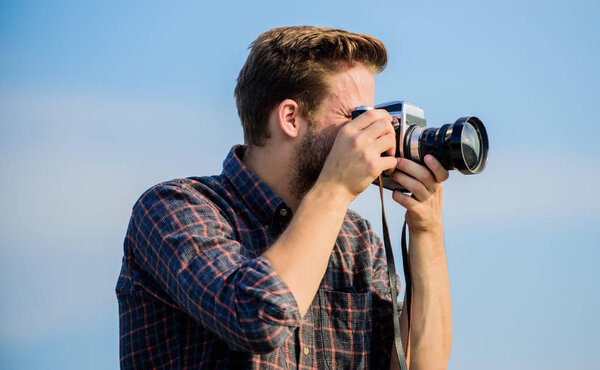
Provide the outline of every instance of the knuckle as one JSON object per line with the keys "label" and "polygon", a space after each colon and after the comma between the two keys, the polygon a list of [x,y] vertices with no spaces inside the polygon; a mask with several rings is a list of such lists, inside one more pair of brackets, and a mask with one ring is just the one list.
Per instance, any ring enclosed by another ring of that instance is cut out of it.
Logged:
{"label": "knuckle", "polygon": [[382,129],[386,131],[388,135],[389,134],[394,133],[393,126],[391,123],[391,120],[390,120],[385,119],[381,120]]}
{"label": "knuckle", "polygon": [[390,177],[396,182],[399,183],[402,179],[402,173],[398,171],[394,171]]}
{"label": "knuckle", "polygon": [[364,150],[360,152],[360,157],[364,162],[368,164],[372,162],[371,161],[369,153],[365,150]]}
{"label": "knuckle", "polygon": [[407,160],[403,157],[402,158],[401,156],[397,162],[396,168],[399,169],[403,169],[404,163]]}
{"label": "knuckle", "polygon": [[390,147],[394,147],[395,145],[395,136],[393,135],[389,135],[389,133],[386,137],[387,142]]}
{"label": "knuckle", "polygon": [[410,193],[414,194],[418,192],[418,188],[417,187],[413,181],[406,180],[402,182],[402,184]]}
{"label": "knuckle", "polygon": [[379,117],[384,118],[388,117],[392,118],[391,117],[389,113],[386,109],[381,108],[373,110],[376,111],[378,113]]}
{"label": "knuckle", "polygon": [[397,167],[403,171],[407,171],[409,168],[411,162],[410,160],[403,157],[402,158],[399,162]]}
{"label": "knuckle", "polygon": [[424,171],[421,182],[429,184],[430,183],[435,183],[437,182],[434,175],[430,171],[426,170],[428,171]]}
{"label": "knuckle", "polygon": [[351,126],[352,125],[345,125],[340,128],[339,133],[340,134],[344,136],[350,136],[352,131]]}
{"label": "knuckle", "polygon": [[349,133],[350,132],[348,126],[350,125],[346,125],[342,127],[341,127],[338,132],[336,136],[337,139],[342,139],[346,138],[350,136]]}
{"label": "knuckle", "polygon": [[378,116],[377,110],[367,110],[363,115],[367,117],[370,120],[375,120]]}
{"label": "knuckle", "polygon": [[429,193],[426,187],[423,183],[419,182],[417,182],[414,187],[414,193],[420,194],[422,196],[419,198],[425,198],[421,200],[423,200],[428,197],[428,193]]}
{"label": "knuckle", "polygon": [[384,111],[385,113],[385,118],[386,122],[390,123],[390,126],[392,126],[391,123],[393,119],[391,115],[388,113],[390,112]]}
{"label": "knuckle", "polygon": [[389,133],[393,136],[395,137],[396,134],[395,131],[393,123],[389,123],[387,128]]}
{"label": "knuckle", "polygon": [[360,146],[360,140],[359,136],[354,136],[350,138],[349,143],[351,148],[354,149],[358,149]]}
{"label": "knuckle", "polygon": [[368,160],[366,164],[367,173],[373,176],[377,176],[379,173],[378,169],[378,165],[376,161],[374,160]]}

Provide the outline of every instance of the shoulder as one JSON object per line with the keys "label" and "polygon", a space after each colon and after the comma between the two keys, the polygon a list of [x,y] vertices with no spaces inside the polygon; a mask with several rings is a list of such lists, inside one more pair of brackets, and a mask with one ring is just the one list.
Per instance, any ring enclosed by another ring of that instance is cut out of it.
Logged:
{"label": "shoulder", "polygon": [[126,239],[134,245],[137,249],[145,252],[149,246],[158,250],[161,245],[178,245],[195,238],[200,240],[235,239],[235,224],[232,214],[231,202],[223,195],[226,191],[219,175],[211,177],[183,178],[162,182],[151,187],[143,193],[135,203],[133,207]]}
{"label": "shoulder", "polygon": [[167,200],[173,198],[177,199],[183,197],[191,200],[195,199],[200,200],[209,200],[214,197],[226,187],[225,183],[221,175],[217,176],[193,177],[174,179],[162,182],[155,185],[144,191],[137,201],[136,205],[140,203],[152,203]]}
{"label": "shoulder", "polygon": [[208,176],[204,177],[198,177],[180,178],[162,182],[151,187],[144,192],[133,205],[133,216],[144,217],[150,216],[156,218],[168,214],[178,213],[188,209],[193,208],[199,211],[205,210],[204,214],[217,216],[222,213],[221,207],[228,202],[224,202],[224,194],[228,193],[227,186],[222,176]]}

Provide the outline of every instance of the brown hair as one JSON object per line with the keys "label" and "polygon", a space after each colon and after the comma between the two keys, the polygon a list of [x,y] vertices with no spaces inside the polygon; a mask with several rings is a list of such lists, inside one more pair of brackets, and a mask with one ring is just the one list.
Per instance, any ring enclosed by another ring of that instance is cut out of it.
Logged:
{"label": "brown hair", "polygon": [[238,77],[235,92],[236,104],[244,131],[245,143],[252,145],[263,145],[270,136],[268,129],[268,118],[273,108],[282,101],[289,98],[295,100],[299,105],[300,113],[310,120],[312,115],[329,92],[328,76],[356,63],[360,63],[372,70],[374,74],[381,72],[387,63],[387,55],[385,47],[381,41],[369,35],[358,34],[339,29],[298,26],[276,28],[262,33],[250,46],[250,53]]}

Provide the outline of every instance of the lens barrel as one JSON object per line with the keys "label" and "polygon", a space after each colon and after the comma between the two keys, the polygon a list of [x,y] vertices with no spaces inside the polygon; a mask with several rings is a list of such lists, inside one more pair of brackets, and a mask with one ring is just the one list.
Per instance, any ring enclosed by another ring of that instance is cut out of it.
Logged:
{"label": "lens barrel", "polygon": [[[452,124],[447,124],[437,128],[425,126],[425,121],[420,117],[412,117],[408,113],[405,119],[400,116],[402,124],[395,128],[397,142],[396,153],[397,157],[403,156],[414,161],[421,163],[426,155],[430,154],[437,158],[447,170],[455,169],[464,174],[477,174],[483,171],[487,163],[489,146],[487,133],[483,122],[475,116],[461,117]],[[397,110],[403,111],[403,102],[392,102],[378,105],[381,109],[385,109],[393,115],[398,113]],[[365,112],[375,108],[367,106],[360,106],[355,109],[352,114],[353,119]]]}
{"label": "lens barrel", "polygon": [[476,174],[481,172],[486,166],[489,147],[487,132],[481,120],[476,117],[461,117],[453,124],[447,124],[437,128],[430,128],[413,125],[409,126],[404,136],[404,152],[406,157],[422,163],[425,156],[430,154],[437,158],[447,170],[455,169],[464,174]]}

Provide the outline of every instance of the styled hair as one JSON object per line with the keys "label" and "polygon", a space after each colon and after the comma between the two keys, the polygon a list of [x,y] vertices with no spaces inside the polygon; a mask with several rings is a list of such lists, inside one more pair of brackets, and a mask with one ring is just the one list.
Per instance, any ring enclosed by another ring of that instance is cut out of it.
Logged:
{"label": "styled hair", "polygon": [[382,42],[372,36],[354,33],[339,29],[304,26],[274,28],[263,33],[249,46],[250,52],[245,64],[239,74],[235,91],[236,104],[243,128],[245,143],[251,145],[262,146],[270,136],[268,121],[272,109],[285,99],[292,99],[299,104],[299,113],[310,120],[330,91],[328,78],[334,74],[359,63],[377,74],[385,68],[387,61],[387,52]]}

